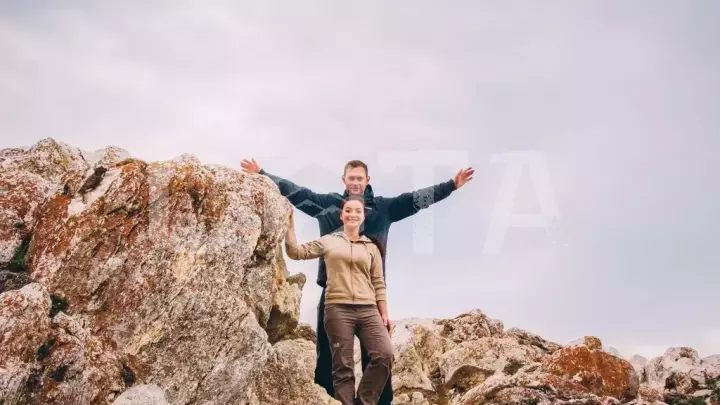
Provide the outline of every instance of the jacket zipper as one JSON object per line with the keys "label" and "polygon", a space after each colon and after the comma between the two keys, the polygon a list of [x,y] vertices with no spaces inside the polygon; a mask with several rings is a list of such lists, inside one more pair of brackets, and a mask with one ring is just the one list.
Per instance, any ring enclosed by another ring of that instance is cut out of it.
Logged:
{"label": "jacket zipper", "polygon": [[354,286],[353,279],[353,268],[354,264],[353,259],[353,244],[355,244],[351,241],[350,240],[351,252],[350,275],[351,280],[352,300],[353,304],[355,304]]}

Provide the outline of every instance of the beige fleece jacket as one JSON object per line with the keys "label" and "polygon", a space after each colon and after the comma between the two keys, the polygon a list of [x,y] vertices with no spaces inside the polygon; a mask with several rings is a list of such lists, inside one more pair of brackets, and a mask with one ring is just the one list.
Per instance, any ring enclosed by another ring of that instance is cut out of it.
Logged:
{"label": "beige fleece jacket", "polygon": [[386,301],[386,286],[384,280],[381,256],[378,248],[369,238],[362,236],[360,240],[354,242],[349,240],[343,232],[335,232],[304,244],[291,244],[286,240],[286,252],[291,259],[298,260],[308,260],[321,257],[325,260],[328,275],[325,300],[326,304],[370,304],[375,305],[377,301]]}

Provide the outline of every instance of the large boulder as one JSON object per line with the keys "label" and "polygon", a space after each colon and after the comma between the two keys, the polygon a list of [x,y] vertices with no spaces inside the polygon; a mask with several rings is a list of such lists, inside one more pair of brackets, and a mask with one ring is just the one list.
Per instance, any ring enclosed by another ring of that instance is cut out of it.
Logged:
{"label": "large boulder", "polygon": [[556,352],[543,362],[542,370],[553,375],[577,382],[590,392],[601,397],[608,396],[627,401],[636,397],[640,383],[639,378],[632,365],[627,361],[619,358],[601,349],[602,346],[598,338],[585,338],[586,345],[566,347]]}
{"label": "large boulder", "polygon": [[[309,334],[297,331],[302,276],[289,279],[279,249],[286,227],[289,206],[270,179],[224,167],[203,165],[190,155],[166,162],[146,162],[134,159],[115,147],[89,154],[51,140],[45,140],[26,150],[15,149],[0,151],[0,259],[4,271],[23,276],[4,276],[1,311],[0,404],[109,404],[135,385],[148,384],[161,389],[170,404],[203,403],[245,403],[259,392],[282,399],[283,389],[295,392],[313,391],[312,370],[298,367],[289,383],[299,386],[259,385],[258,379],[268,380],[275,369],[284,374],[289,368],[271,366],[289,356],[283,346],[273,347],[273,343]],[[307,354],[308,341],[295,356],[303,363],[313,360]],[[329,399],[316,394],[309,403],[327,403]]]}
{"label": "large boulder", "polygon": [[265,365],[257,379],[255,379],[250,389],[250,400],[249,405],[296,405],[317,404],[340,405],[338,401],[332,400],[320,386],[314,384],[312,377],[314,373],[315,346],[312,342],[302,339],[289,339],[280,342],[274,346]]}
{"label": "large boulder", "polygon": [[510,376],[518,371],[521,367],[541,361],[542,357],[532,347],[519,344],[517,340],[510,337],[505,338],[485,337],[480,339],[464,342],[442,354],[439,360],[440,371],[443,378],[443,382],[447,388],[452,388],[460,392],[464,392],[481,383],[488,377],[499,371]]}
{"label": "large boulder", "polygon": [[645,366],[646,377],[649,385],[659,388],[664,388],[666,384],[666,380],[673,374],[695,374],[696,377],[702,377],[698,369],[701,363],[701,359],[696,350],[688,347],[674,347],[668,348],[662,356],[652,358]]}

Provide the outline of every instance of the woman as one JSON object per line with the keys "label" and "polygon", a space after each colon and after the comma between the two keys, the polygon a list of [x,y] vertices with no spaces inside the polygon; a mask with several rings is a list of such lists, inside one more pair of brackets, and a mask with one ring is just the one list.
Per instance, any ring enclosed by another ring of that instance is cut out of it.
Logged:
{"label": "woman", "polygon": [[[343,224],[343,230],[323,236],[316,240],[301,245],[297,245],[294,229],[294,215],[292,209],[286,239],[286,250],[289,257],[296,260],[308,260],[324,256],[328,273],[325,301],[324,323],[331,349],[333,368],[333,384],[336,398],[344,405],[376,405],[388,378],[393,355],[393,350],[389,330],[391,324],[387,313],[386,292],[380,250],[368,237],[359,235],[360,227],[366,217],[363,197],[351,195],[342,202],[340,218]],[[355,397],[353,348],[355,334],[367,350],[370,360],[364,372]]]}

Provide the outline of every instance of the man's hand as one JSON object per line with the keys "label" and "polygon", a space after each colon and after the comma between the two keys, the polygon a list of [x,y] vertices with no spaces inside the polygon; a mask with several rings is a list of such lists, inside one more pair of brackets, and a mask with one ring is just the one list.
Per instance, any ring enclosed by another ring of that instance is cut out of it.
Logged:
{"label": "man's hand", "polygon": [[453,180],[457,189],[461,188],[464,185],[471,180],[475,170],[470,167],[469,168],[460,170],[455,176]]}
{"label": "man's hand", "polygon": [[253,159],[249,160],[245,159],[241,161],[241,166],[243,170],[244,171],[250,173],[259,173],[260,169],[260,165]]}

